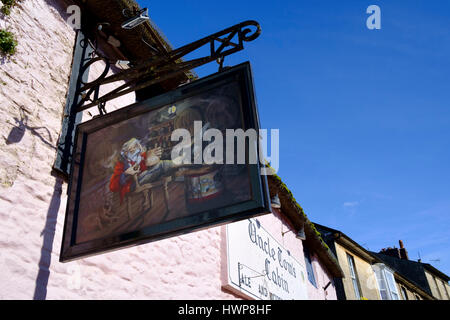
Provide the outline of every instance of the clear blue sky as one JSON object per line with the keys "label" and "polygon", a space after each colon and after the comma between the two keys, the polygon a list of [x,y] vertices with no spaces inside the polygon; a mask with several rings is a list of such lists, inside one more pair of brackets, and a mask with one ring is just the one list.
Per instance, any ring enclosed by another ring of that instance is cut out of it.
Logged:
{"label": "clear blue sky", "polygon": [[[257,40],[245,44],[245,50],[225,59],[225,65],[234,65],[247,60],[251,61],[254,73],[256,91],[262,128],[280,128],[280,175],[300,203],[311,220],[342,231],[373,252],[389,246],[398,246],[399,238],[404,241],[411,259],[422,258],[450,276],[450,0],[337,1],[333,0],[311,1],[141,1],[141,6],[149,8],[150,16],[176,48],[245,20],[254,19],[261,23],[262,33]],[[382,30],[366,29],[366,9],[371,3],[381,7]],[[199,76],[205,76],[218,70],[215,64],[196,70]]]}

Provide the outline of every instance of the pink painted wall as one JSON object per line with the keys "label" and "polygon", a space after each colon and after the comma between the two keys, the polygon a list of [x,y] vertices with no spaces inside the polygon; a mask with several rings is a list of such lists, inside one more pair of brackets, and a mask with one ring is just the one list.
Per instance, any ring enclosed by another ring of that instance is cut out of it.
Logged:
{"label": "pink painted wall", "polygon": [[[289,232],[282,235],[282,233],[292,229],[286,219],[281,216],[280,211],[273,209],[273,214],[263,216],[258,218],[266,230],[270,232],[272,236],[276,238],[285,248],[289,250],[296,260],[304,264],[305,259],[303,251],[303,242],[295,237],[295,232]],[[312,264],[316,280],[317,288],[308,281],[307,280],[308,286],[307,291],[309,300],[336,300],[337,298],[334,284],[330,285],[325,292],[322,288],[326,286],[328,282],[332,280],[332,276],[328,272],[325,267],[314,254],[314,252],[311,252],[312,256]]]}
{"label": "pink painted wall", "polygon": [[[235,299],[239,297],[222,290],[223,281],[221,277],[226,258],[224,259],[225,227],[217,227],[177,237],[63,264],[58,262],[66,204],[67,185],[50,173],[56,154],[55,147],[61,127],[62,113],[65,101],[75,33],[64,20],[67,1],[24,0],[15,8],[10,16],[0,20],[1,27],[7,27],[17,35],[19,42],[17,54],[10,60],[0,60],[0,284],[0,299],[220,299]],[[303,261],[302,244],[291,232],[281,238],[281,230],[287,230],[288,226],[280,219],[278,214],[261,217],[261,222],[299,261]],[[314,266],[320,288],[328,282],[329,277],[320,262],[315,259]],[[117,100],[110,108],[114,109],[128,105],[133,101],[132,95]],[[310,298],[324,299],[323,290],[309,286],[308,291]],[[334,288],[330,286],[328,298],[335,298]],[[92,76],[101,71],[101,66],[95,66],[92,71]],[[91,118],[85,114],[84,120]]]}

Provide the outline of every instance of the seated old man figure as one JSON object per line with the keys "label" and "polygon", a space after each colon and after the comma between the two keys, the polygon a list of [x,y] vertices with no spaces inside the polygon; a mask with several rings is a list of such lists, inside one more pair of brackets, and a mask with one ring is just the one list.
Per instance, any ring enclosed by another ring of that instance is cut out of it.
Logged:
{"label": "seated old man figure", "polygon": [[139,185],[143,185],[153,182],[165,174],[169,173],[174,169],[178,167],[172,160],[160,160],[162,151],[161,148],[157,148],[146,151],[138,139],[133,138],[123,144],[120,154],[120,159],[116,162],[113,173],[110,180],[110,190],[113,192],[119,192],[121,201],[122,203],[124,197],[127,193],[132,192],[136,189],[136,181],[134,176],[137,176],[137,181]]}

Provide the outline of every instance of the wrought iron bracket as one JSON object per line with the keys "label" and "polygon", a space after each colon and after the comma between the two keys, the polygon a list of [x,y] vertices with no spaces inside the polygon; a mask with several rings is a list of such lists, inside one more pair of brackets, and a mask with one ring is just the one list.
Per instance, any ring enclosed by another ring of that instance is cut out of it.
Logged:
{"label": "wrought iron bracket", "polygon": [[[105,56],[98,50],[97,33],[89,39],[80,29],[77,36],[68,96],[64,113],[63,125],[59,139],[57,155],[53,169],[64,177],[69,177],[76,126],[81,120],[81,112],[91,108],[97,106],[100,117],[106,113],[106,103],[111,100],[124,95],[150,86],[166,80],[200,66],[215,61],[219,64],[219,72],[223,70],[223,62],[225,57],[244,49],[243,43],[252,41],[260,35],[261,31],[260,25],[256,21],[248,20],[171,51],[153,49],[156,55],[144,60],[130,62],[131,68],[110,75],[111,66],[116,63]],[[95,80],[88,82],[88,71],[93,64],[101,61],[105,64],[104,71]],[[206,46],[209,46],[209,55],[189,60],[181,60],[187,55]],[[112,83],[119,84],[116,88],[100,96],[100,87]],[[95,32],[100,32],[106,23],[98,23]]]}
{"label": "wrought iron bracket", "polygon": [[90,47],[85,45],[87,38],[81,30],[78,30],[76,35],[74,52],[72,66],[67,95],[63,116],[61,133],[57,145],[57,150],[55,162],[53,166],[53,170],[64,178],[69,176],[73,148],[75,136],[75,131],[77,124],[81,122],[82,115],[76,112],[76,107],[81,98],[78,93],[82,83],[87,80],[88,73],[86,72],[90,65],[85,66],[84,62],[88,61],[92,55],[92,51]]}
{"label": "wrought iron bracket", "polygon": [[[98,105],[100,106],[99,111],[104,109],[106,102],[121,96],[166,80],[182,73],[213,61],[217,61],[220,65],[219,70],[222,71],[224,57],[244,49],[243,43],[252,41],[260,35],[261,31],[260,25],[256,21],[248,20],[169,52],[157,55],[143,61],[133,63],[132,68],[108,76],[111,66],[110,61],[95,50],[92,58],[85,64],[86,68],[98,61],[102,60],[105,64],[105,68],[101,75],[96,79],[90,82],[83,82],[79,90],[82,98],[77,105],[76,112],[80,112]],[[180,60],[185,56],[205,46],[209,46],[209,55],[185,61]],[[104,95],[99,96],[99,89],[102,85],[125,82]],[[253,31],[250,27],[254,27]]]}

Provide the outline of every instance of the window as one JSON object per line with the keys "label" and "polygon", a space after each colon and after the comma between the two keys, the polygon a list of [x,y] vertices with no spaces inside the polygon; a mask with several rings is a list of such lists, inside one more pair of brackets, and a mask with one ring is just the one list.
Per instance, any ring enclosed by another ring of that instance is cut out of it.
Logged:
{"label": "window", "polygon": [[303,244],[304,255],[305,257],[306,269],[309,281],[313,285],[317,288],[316,280],[315,279],[314,272],[313,268],[310,254],[308,248],[304,245]]}
{"label": "window", "polygon": [[401,290],[403,297],[404,300],[409,300],[408,297],[406,289],[403,287],[401,287]]}
{"label": "window", "polygon": [[442,300],[443,298],[438,285],[436,278],[433,276],[433,278],[435,285],[439,298],[440,299]]}
{"label": "window", "polygon": [[357,300],[360,300],[362,295],[361,292],[359,284],[356,270],[353,256],[352,256],[347,253],[348,264],[350,269],[350,274],[354,290],[355,294]]}
{"label": "window", "polygon": [[399,296],[393,273],[388,270],[389,269],[384,269],[385,278],[386,278],[388,286],[391,296],[391,300],[399,300]]}
{"label": "window", "polygon": [[379,288],[380,295],[382,300],[398,300],[400,299],[393,272],[389,269],[383,264],[380,263],[373,266],[376,276]]}
{"label": "window", "polygon": [[442,284],[444,288],[447,300],[450,300],[449,293],[448,293],[446,284],[443,280],[442,283]]}

